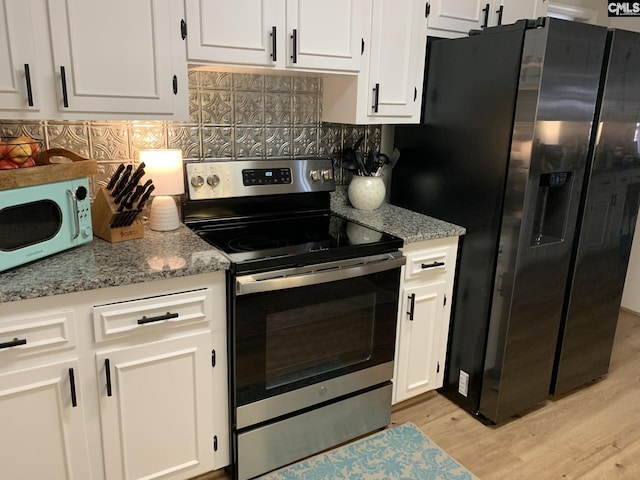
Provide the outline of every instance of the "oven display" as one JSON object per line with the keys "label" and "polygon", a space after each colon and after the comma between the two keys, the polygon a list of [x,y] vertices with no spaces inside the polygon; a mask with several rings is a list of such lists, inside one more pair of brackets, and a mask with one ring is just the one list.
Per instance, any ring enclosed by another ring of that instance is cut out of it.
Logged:
{"label": "oven display", "polygon": [[246,169],[242,170],[243,184],[247,186],[277,184],[291,184],[291,172],[290,168],[277,168],[275,169]]}

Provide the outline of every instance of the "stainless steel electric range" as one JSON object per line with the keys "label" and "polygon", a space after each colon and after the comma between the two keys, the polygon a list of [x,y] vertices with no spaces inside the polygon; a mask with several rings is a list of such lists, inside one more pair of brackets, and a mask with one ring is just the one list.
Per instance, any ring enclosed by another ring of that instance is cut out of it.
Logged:
{"label": "stainless steel electric range", "polygon": [[229,257],[232,266],[227,274],[232,454],[232,475],[241,480],[252,478],[340,443],[388,425],[390,420],[393,367],[400,274],[405,259],[399,250],[403,240],[330,213],[330,192],[335,189],[331,160],[325,159],[250,161],[209,161],[185,164],[188,197],[183,206],[184,224]]}

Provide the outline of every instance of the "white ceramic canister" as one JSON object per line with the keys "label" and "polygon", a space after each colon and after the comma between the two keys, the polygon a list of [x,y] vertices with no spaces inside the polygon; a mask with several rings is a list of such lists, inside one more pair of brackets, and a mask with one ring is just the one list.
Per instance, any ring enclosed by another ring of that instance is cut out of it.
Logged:
{"label": "white ceramic canister", "polygon": [[357,209],[369,211],[374,210],[381,206],[384,200],[386,191],[385,185],[381,176],[364,176],[354,175],[348,187],[348,197],[353,207]]}

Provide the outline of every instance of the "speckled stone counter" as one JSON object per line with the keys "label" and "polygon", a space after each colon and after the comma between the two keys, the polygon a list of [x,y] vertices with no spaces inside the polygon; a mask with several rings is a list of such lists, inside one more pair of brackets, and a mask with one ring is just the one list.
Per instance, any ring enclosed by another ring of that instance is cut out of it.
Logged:
{"label": "speckled stone counter", "polygon": [[144,238],[116,243],[110,243],[98,238],[89,243],[5,272],[0,272],[0,304],[13,301],[74,292],[198,274],[227,269],[230,261],[217,250],[211,247],[185,226],[181,225],[179,229],[169,232],[157,232],[146,229]]}
{"label": "speckled stone counter", "polygon": [[466,231],[463,227],[386,203],[374,211],[364,211],[355,209],[349,204],[346,187],[339,187],[331,194],[331,210],[336,213],[345,217],[350,220],[356,221],[370,227],[402,238],[406,244],[426,240],[464,235]]}

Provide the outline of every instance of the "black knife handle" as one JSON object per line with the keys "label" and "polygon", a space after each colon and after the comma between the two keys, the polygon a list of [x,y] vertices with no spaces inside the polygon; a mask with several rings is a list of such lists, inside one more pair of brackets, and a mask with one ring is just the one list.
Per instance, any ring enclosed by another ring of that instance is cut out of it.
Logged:
{"label": "black knife handle", "polygon": [[152,183],[146,190],[142,196],[136,207],[137,211],[141,211],[145,204],[148,199],[155,188],[155,187]]}
{"label": "black knife handle", "polygon": [[126,185],[129,179],[130,173],[131,175],[132,165],[130,164],[128,165],[127,165],[124,172],[123,172],[121,177],[116,185],[112,191],[112,196],[117,196],[122,190]]}
{"label": "black knife handle", "polygon": [[122,172],[125,168],[125,165],[121,163],[116,170],[116,171],[111,178],[107,186],[107,190],[112,190],[116,184]]}

